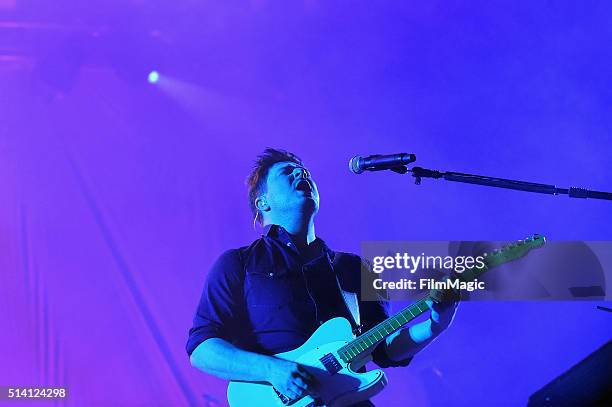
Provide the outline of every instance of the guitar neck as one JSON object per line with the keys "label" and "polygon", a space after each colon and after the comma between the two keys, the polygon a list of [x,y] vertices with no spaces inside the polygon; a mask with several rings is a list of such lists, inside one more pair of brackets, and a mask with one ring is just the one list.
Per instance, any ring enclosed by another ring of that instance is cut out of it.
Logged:
{"label": "guitar neck", "polygon": [[[409,322],[413,320],[428,310],[427,300],[437,301],[430,295],[425,296],[416,302],[398,312],[367,331],[352,341],[340,348],[338,352],[341,358],[348,363],[372,352],[377,345],[383,340],[396,332]],[[472,280],[487,271],[491,266],[495,265],[485,260],[485,267],[481,268],[472,268],[456,279],[464,281]]]}
{"label": "guitar neck", "polygon": [[388,318],[364,333],[338,350],[341,359],[348,363],[359,358],[360,356],[370,354],[380,342],[400,329],[406,324],[425,312],[430,309],[425,301],[431,297],[427,296],[405,308],[393,316]]}
{"label": "guitar neck", "polygon": [[[438,301],[431,294],[424,297],[415,303],[405,308],[393,316],[388,318],[337,350],[341,358],[348,363],[361,357],[370,354],[380,342],[400,329],[406,324],[428,310],[427,300]],[[487,271],[502,264],[513,261],[524,256],[532,249],[542,247],[546,241],[544,237],[536,234],[524,240],[520,240],[489,253],[483,253],[483,266],[470,268],[454,278],[448,278],[448,280],[471,281]]]}

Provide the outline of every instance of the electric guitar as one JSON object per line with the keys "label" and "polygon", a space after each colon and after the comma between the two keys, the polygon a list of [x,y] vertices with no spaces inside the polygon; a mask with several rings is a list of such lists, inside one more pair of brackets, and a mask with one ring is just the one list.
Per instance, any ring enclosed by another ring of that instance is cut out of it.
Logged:
{"label": "electric guitar", "polygon": [[[354,337],[350,323],[347,319],[339,317],[331,319],[321,325],[303,345],[291,351],[277,354],[276,357],[299,363],[316,378],[318,398],[316,399],[308,395],[300,398],[292,398],[280,393],[269,383],[261,383],[230,381],[228,388],[228,401],[231,407],[278,407],[282,406],[311,407],[319,406],[340,407],[366,400],[380,392],[388,384],[383,370],[374,370],[364,373],[355,373],[371,359],[371,353],[380,342],[397,331],[409,322],[430,309],[426,302],[429,300],[437,302],[437,297],[433,292],[380,323],[358,337]],[[544,246],[545,238],[537,234],[525,240],[519,241],[484,255],[484,267],[468,269],[457,278],[469,282],[493,267],[524,257],[530,250]]]}

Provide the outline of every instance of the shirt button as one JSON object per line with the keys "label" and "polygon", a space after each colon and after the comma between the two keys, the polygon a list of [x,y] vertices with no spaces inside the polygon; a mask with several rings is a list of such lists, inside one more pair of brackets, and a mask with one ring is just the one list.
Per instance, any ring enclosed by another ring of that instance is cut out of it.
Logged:
{"label": "shirt button", "polygon": [[269,274],[270,277],[273,277],[274,275],[273,271],[272,273],[271,271]]}
{"label": "shirt button", "polygon": [[287,245],[286,246],[290,247],[293,245],[291,244],[293,243],[289,242],[285,244]]}
{"label": "shirt button", "polygon": [[321,325],[325,322],[323,321],[318,321],[318,324]]}

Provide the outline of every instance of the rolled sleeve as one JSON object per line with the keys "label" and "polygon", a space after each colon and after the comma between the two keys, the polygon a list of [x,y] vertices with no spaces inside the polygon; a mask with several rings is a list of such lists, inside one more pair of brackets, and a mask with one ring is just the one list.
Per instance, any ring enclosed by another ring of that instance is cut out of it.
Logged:
{"label": "rolled sleeve", "polygon": [[207,275],[198,306],[193,320],[193,324],[189,331],[189,335],[186,346],[187,354],[191,355],[198,345],[210,338],[216,337],[224,339],[230,342],[234,342],[240,334],[240,328],[245,315],[242,310],[244,301],[243,288],[243,269],[239,249],[226,251],[218,258]]}

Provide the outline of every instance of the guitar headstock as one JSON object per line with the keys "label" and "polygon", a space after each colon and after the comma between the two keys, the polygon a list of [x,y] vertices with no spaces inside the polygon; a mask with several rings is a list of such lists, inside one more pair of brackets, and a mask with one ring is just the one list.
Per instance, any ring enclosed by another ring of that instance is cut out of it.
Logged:
{"label": "guitar headstock", "polygon": [[542,247],[546,242],[545,237],[537,234],[536,234],[524,240],[520,240],[505,246],[500,249],[497,249],[490,253],[486,253],[484,254],[486,262],[488,266],[494,266],[519,259],[528,254],[531,250]]}

